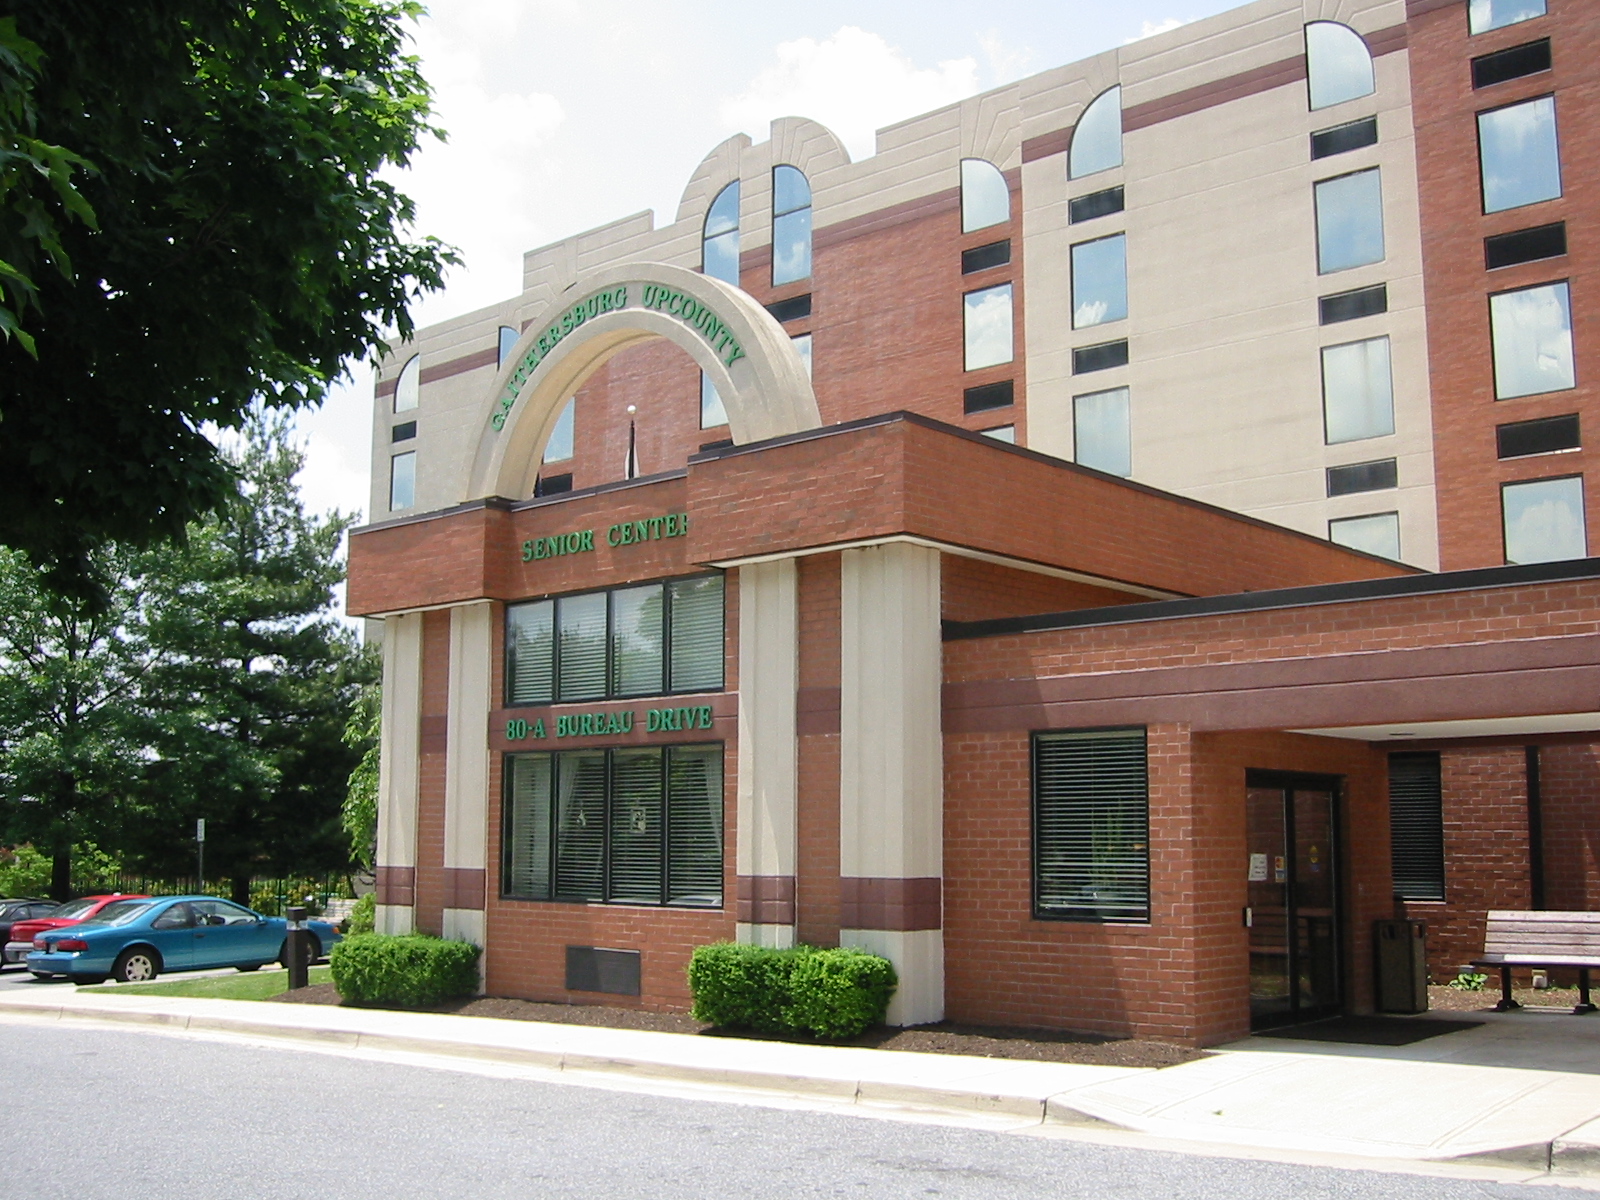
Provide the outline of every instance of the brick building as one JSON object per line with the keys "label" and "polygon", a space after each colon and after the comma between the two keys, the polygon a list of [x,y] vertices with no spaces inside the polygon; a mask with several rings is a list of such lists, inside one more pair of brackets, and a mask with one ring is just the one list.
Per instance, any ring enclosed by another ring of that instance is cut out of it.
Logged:
{"label": "brick building", "polygon": [[1596,890],[1599,569],[1587,555],[1583,418],[1591,409],[1593,231],[1583,216],[1596,153],[1596,19],[1571,0],[1261,0],[879,131],[876,155],[854,164],[826,128],[796,117],[716,147],[692,175],[673,223],[641,214],[528,253],[521,295],[421,332],[381,369],[374,420],[373,524],[352,536],[349,611],[381,619],[386,681],[378,891],[382,924],[480,940],[491,994],[681,1008],[691,947],[720,938],[868,946],[896,961],[895,1022],[952,1018],[1219,1042],[1260,1024],[1372,1007],[1372,920],[1404,913],[1430,921],[1430,968],[1447,978],[1475,954],[1488,907],[1588,907]]}

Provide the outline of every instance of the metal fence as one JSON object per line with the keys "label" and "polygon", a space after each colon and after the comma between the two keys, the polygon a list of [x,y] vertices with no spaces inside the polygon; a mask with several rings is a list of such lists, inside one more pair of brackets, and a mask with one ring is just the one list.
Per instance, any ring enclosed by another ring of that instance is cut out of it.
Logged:
{"label": "metal fence", "polygon": [[[355,895],[352,876],[336,873],[326,875],[279,878],[275,879],[255,878],[251,881],[249,907],[270,916],[280,916],[289,904],[303,904],[312,915],[319,915],[332,899],[352,899]],[[226,878],[208,878],[202,882],[194,877],[158,879],[126,874],[108,878],[74,879],[74,895],[114,893],[160,895],[204,894],[226,897],[232,896],[232,881]]]}

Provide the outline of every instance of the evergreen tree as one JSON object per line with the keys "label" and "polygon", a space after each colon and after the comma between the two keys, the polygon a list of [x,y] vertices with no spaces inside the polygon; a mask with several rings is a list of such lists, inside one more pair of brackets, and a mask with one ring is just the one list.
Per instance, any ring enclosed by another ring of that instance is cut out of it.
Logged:
{"label": "evergreen tree", "polygon": [[138,802],[128,811],[124,843],[133,860],[155,874],[187,873],[194,818],[207,819],[207,872],[231,879],[234,899],[247,903],[252,876],[341,870],[351,862],[340,818],[346,780],[362,754],[342,737],[360,688],[376,676],[376,660],[332,613],[334,590],[345,578],[338,548],[353,519],[336,513],[318,517],[306,513],[294,478],[303,462],[285,418],[256,411],[239,442],[223,452],[239,481],[238,491],[217,513],[191,526],[186,546],[160,546],[147,553],[147,633],[154,660],[146,682],[145,729],[152,756]]}
{"label": "evergreen tree", "polygon": [[118,804],[137,788],[148,762],[141,718],[147,682],[157,659],[144,630],[144,588],[138,556],[103,548],[90,559],[94,577],[111,602],[103,605],[53,591],[41,571],[16,552],[0,550],[0,783],[6,803],[0,809],[0,840],[32,845],[52,858],[51,895],[66,900],[71,884],[71,847],[76,843],[105,842]]}

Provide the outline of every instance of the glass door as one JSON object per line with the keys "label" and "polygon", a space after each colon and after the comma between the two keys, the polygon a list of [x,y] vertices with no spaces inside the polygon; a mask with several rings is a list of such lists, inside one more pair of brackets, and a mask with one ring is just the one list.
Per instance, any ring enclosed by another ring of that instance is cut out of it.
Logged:
{"label": "glass door", "polygon": [[1252,1026],[1257,1028],[1328,1016],[1340,1011],[1342,998],[1337,866],[1337,787],[1333,780],[1250,775],[1247,788],[1248,910]]}

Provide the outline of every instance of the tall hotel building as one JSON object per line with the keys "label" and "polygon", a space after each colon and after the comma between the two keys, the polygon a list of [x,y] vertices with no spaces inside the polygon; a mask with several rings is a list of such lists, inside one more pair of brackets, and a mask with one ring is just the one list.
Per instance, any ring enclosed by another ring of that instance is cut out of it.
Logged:
{"label": "tall hotel building", "polygon": [[1422,918],[1433,976],[1450,979],[1481,950],[1485,911],[1600,905],[1600,564],[1589,558],[1600,348],[1600,16],[1588,0],[1262,0],[880,130],[874,156],[855,164],[828,129],[797,116],[711,149],[666,225],[643,212],[527,253],[522,292],[397,344],[378,375],[370,525],[352,536],[349,611],[381,620],[385,675],[378,890],[381,925],[480,941],[490,994],[671,1009],[688,1005],[684,968],[693,946],[717,940],[862,945],[894,960],[901,980],[889,1018],[1059,1027],[1214,1044],[1270,1024],[1375,1007],[1375,922]]}

